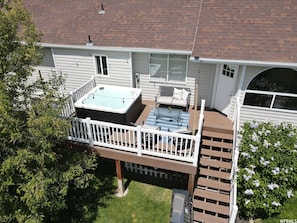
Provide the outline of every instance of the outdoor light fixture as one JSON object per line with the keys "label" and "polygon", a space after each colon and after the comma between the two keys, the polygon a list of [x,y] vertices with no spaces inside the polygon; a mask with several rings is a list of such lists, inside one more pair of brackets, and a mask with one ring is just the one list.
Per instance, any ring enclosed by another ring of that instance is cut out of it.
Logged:
{"label": "outdoor light fixture", "polygon": [[105,14],[105,12],[103,4],[101,4],[101,11],[100,9],[99,14]]}
{"label": "outdoor light fixture", "polygon": [[92,43],[91,37],[92,36],[88,35],[88,42],[85,44],[88,46],[93,46],[93,41]]}

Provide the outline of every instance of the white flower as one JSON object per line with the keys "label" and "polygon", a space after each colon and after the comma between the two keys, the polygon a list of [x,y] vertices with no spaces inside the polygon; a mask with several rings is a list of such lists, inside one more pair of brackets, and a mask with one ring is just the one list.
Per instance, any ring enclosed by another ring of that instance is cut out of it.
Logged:
{"label": "white flower", "polygon": [[272,205],[277,207],[282,205],[278,202],[274,201],[273,200]]}
{"label": "white flower", "polygon": [[272,155],[271,160],[274,161],[274,157]]}
{"label": "white flower", "polygon": [[273,145],[276,147],[280,147],[281,145],[280,141],[278,141]]}
{"label": "white flower", "polygon": [[269,205],[265,203],[264,202],[263,206],[268,207],[269,207]]}
{"label": "white flower", "polygon": [[260,163],[265,166],[269,165],[270,163],[270,161],[265,161],[265,160],[262,156],[260,159]]}
{"label": "white flower", "polygon": [[250,166],[253,170],[254,168],[255,170],[256,166],[251,164]]}
{"label": "white flower", "polygon": [[252,137],[252,141],[257,142],[258,141],[258,137],[256,133],[254,132],[253,131]]}
{"label": "white flower", "polygon": [[289,170],[287,169],[283,169],[286,174],[288,174]]}
{"label": "white flower", "polygon": [[256,179],[256,180],[253,181],[253,184],[256,186],[254,187],[259,187],[260,185],[260,181]]}
{"label": "white flower", "polygon": [[296,145],[295,143],[294,148],[297,148],[297,144]]}
{"label": "white flower", "polygon": [[242,152],[241,155],[245,158],[250,158],[250,155],[248,153],[244,152]]}
{"label": "white flower", "polygon": [[265,132],[265,136],[269,135],[271,132],[270,130],[266,130]]}
{"label": "white flower", "polygon": [[273,174],[276,175],[280,173],[280,168],[279,167],[275,167],[272,171]]}
{"label": "white flower", "polygon": [[253,195],[254,194],[252,189],[246,189],[244,193],[247,195]]}
{"label": "white flower", "polygon": [[250,200],[248,199],[246,199],[245,202],[246,205],[250,203]]}
{"label": "white flower", "polygon": [[251,151],[255,153],[256,151],[257,153],[258,147],[256,146],[252,146],[254,145],[250,144]]}
{"label": "white flower", "polygon": [[274,183],[271,183],[267,185],[270,190],[273,190],[279,188],[279,185]]}
{"label": "white flower", "polygon": [[244,168],[245,171],[250,175],[254,175],[256,173],[254,171],[247,168]]}
{"label": "white flower", "polygon": [[246,181],[250,181],[248,180],[253,176],[249,175],[246,175],[244,174],[243,176]]}
{"label": "white flower", "polygon": [[295,132],[291,131],[290,132],[288,135],[290,137],[291,137],[295,136]]}
{"label": "white flower", "polygon": [[263,146],[266,148],[268,148],[271,144],[265,139],[264,138]]}
{"label": "white flower", "polygon": [[288,192],[287,190],[287,197],[290,198],[294,196],[294,195],[292,191],[293,190],[289,190]]}
{"label": "white flower", "polygon": [[250,128],[255,129],[253,128],[257,128],[259,124],[257,122],[254,122],[250,123]]}

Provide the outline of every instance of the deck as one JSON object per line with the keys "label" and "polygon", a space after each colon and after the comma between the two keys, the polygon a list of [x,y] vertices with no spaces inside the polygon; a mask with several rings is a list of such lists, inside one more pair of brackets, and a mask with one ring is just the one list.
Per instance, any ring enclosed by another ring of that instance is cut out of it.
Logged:
{"label": "deck", "polygon": [[[171,143],[157,142],[143,142],[139,145],[140,137],[137,127],[127,126],[119,126],[111,123],[107,126],[102,126],[102,122],[97,125],[91,123],[90,128],[93,132],[98,132],[109,133],[108,138],[103,135],[101,136],[92,136],[94,142],[86,144],[87,140],[83,140],[88,137],[86,136],[74,134],[74,141],[84,142],[81,144],[74,144],[77,146],[91,148],[101,157],[127,162],[180,172],[192,175],[196,175],[197,169],[200,144],[200,136],[194,135],[190,135],[178,134],[170,132],[163,132],[152,130],[147,130],[141,129],[142,133],[152,135],[152,140],[155,138],[171,138],[178,141],[183,141],[183,144],[187,144],[191,145],[190,147],[181,149]],[[228,129],[232,129],[232,124],[230,120],[220,113],[213,111],[204,111],[204,121],[203,126],[224,128]],[[144,108],[136,123],[137,125],[141,125],[147,118],[151,110],[156,107],[154,101],[143,101]],[[188,112],[190,113],[189,124],[189,129],[192,129],[193,133],[196,134],[199,118],[200,111],[190,108]],[[90,131],[86,128],[87,123],[81,126],[76,123],[72,125],[84,132]]]}

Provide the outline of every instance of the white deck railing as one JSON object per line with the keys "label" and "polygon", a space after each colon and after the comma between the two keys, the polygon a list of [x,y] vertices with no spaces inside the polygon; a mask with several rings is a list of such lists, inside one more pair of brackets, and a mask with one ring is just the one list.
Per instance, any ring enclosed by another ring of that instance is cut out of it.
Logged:
{"label": "white deck railing", "polygon": [[78,88],[74,91],[69,94],[73,97],[72,98],[74,103],[86,94],[96,86],[96,84],[95,77],[92,77],[91,79]]}
{"label": "white deck railing", "polygon": [[75,113],[75,108],[74,103],[90,91],[96,86],[95,78],[93,76],[92,78],[74,91],[69,93],[71,94],[65,99],[64,106],[62,110],[61,115],[63,117],[69,117],[74,115]]}
{"label": "white deck railing", "polygon": [[237,201],[236,203],[237,197],[237,184],[236,180],[237,176],[237,169],[239,152],[238,147],[238,134],[239,128],[240,108],[240,104],[239,97],[237,97],[236,100],[233,123],[233,142],[232,161],[232,165],[230,177],[231,183],[230,200],[230,204],[229,209],[230,207],[229,218],[229,223],[234,223],[237,215],[238,210]]}
{"label": "white deck railing", "polygon": [[93,120],[89,118],[84,119],[76,118],[69,118],[72,127],[68,131],[68,140],[89,144],[91,146],[100,146],[134,153],[139,156],[146,155],[176,160],[191,163],[195,166],[197,165],[200,143],[200,135],[189,135],[171,132],[162,131],[143,128],[142,126],[132,126],[116,124],[112,123]]}

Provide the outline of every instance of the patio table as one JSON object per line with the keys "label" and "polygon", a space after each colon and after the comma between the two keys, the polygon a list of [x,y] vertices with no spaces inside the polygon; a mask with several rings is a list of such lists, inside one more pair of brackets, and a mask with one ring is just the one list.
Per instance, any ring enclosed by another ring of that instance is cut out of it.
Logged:
{"label": "patio table", "polygon": [[157,107],[155,110],[154,114],[156,117],[155,123],[157,123],[159,119],[166,118],[170,119],[168,120],[173,120],[177,121],[177,124],[180,125],[182,110],[180,109],[174,109],[170,107]]}

